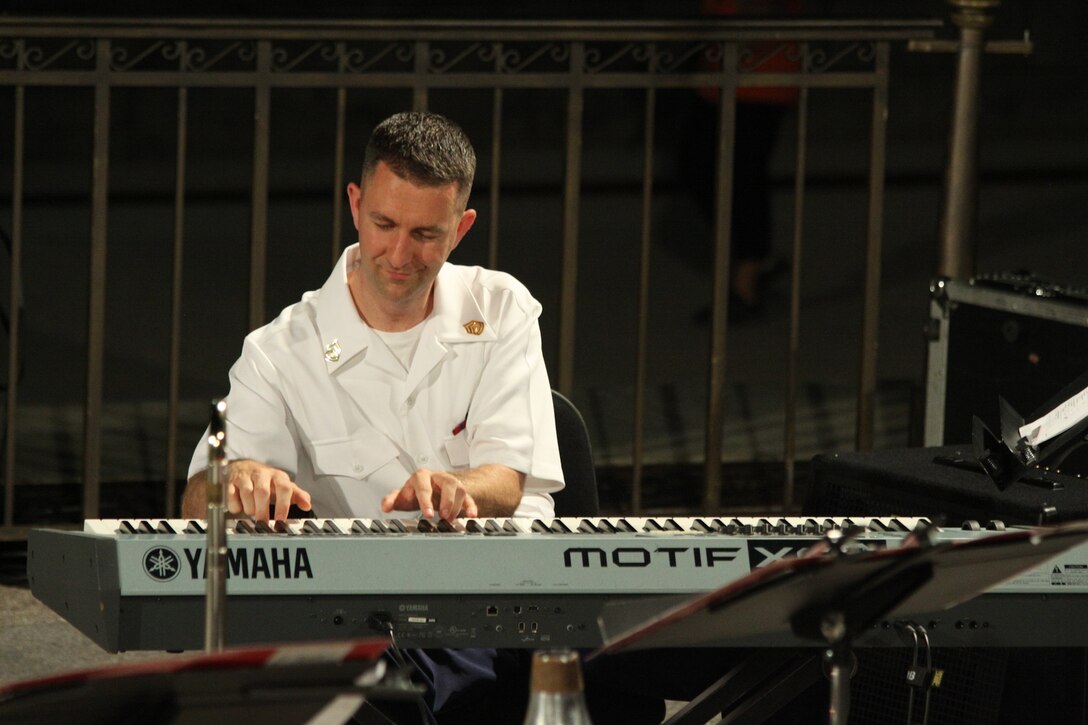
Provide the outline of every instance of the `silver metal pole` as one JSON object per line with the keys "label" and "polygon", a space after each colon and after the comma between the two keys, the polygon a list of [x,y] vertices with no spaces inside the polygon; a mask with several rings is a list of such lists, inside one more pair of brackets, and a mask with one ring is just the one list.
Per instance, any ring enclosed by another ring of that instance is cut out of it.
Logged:
{"label": "silver metal pole", "polygon": [[967,279],[974,274],[978,187],[978,133],[979,94],[984,29],[993,22],[991,12],[999,6],[1001,0],[948,0],[956,8],[951,17],[960,30],[952,122],[949,141],[949,156],[946,169],[945,194],[940,230],[938,274],[957,279]]}
{"label": "silver metal pole", "polygon": [[206,557],[205,649],[208,653],[223,650],[225,623],[227,546],[225,521],[226,511],[224,492],[227,474],[226,439],[225,427],[226,415],[226,404],[224,399],[212,402],[208,443]]}

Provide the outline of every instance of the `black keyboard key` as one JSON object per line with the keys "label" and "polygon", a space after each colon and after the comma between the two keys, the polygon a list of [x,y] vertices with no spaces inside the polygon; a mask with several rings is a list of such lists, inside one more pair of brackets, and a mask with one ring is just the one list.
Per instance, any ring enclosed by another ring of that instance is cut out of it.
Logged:
{"label": "black keyboard key", "polygon": [[580,532],[589,534],[602,533],[600,528],[592,523],[589,519],[583,519],[580,523],[578,529]]}

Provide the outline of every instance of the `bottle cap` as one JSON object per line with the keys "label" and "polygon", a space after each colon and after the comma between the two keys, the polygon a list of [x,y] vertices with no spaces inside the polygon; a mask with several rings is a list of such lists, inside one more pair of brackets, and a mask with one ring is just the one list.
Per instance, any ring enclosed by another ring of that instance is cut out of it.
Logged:
{"label": "bottle cap", "polygon": [[579,692],[584,688],[578,653],[571,650],[546,650],[534,652],[531,680],[531,691],[536,692],[568,693]]}

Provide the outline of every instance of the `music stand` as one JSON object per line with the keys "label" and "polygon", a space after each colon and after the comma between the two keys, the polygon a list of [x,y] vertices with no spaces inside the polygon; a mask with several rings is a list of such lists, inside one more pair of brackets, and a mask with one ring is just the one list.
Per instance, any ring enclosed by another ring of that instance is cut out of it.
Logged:
{"label": "music stand", "polygon": [[932,543],[926,532],[911,534],[901,547],[857,553],[843,553],[840,541],[821,544],[795,559],[775,562],[719,589],[647,616],[647,604],[607,604],[599,620],[606,644],[589,658],[630,648],[700,646],[728,646],[756,634],[792,633],[798,637],[827,644],[831,683],[830,724],[845,723],[849,706],[848,668],[852,665],[852,642],[881,618],[905,619],[913,615],[950,608],[1027,569],[1040,564],[1064,550],[1088,540],[1088,521],[1047,528],[1014,530],[959,542]]}
{"label": "music stand", "polygon": [[[421,702],[419,689],[398,672],[387,671],[387,661],[380,658],[389,643],[374,639],[234,648],[198,656],[182,655],[156,660],[72,672],[0,686],[0,721],[11,723],[64,722],[78,716],[78,721],[92,725],[132,721],[193,725],[227,720],[239,724],[345,722],[354,716],[357,723],[388,723],[379,709],[391,704]],[[410,722],[426,722],[422,713]]]}

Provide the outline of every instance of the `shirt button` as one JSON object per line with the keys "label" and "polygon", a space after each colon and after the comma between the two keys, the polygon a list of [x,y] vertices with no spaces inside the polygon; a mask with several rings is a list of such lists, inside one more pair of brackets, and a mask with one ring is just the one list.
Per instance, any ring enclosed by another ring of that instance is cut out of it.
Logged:
{"label": "shirt button", "polygon": [[362,464],[356,463],[352,466],[354,472],[359,473],[360,473],[364,470],[364,466]]}
{"label": "shirt button", "polygon": [[419,459],[421,463],[427,463],[429,460],[428,456],[424,455],[420,455]]}

